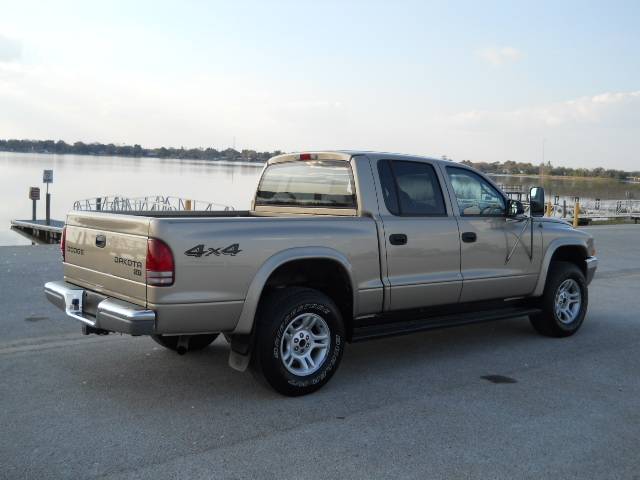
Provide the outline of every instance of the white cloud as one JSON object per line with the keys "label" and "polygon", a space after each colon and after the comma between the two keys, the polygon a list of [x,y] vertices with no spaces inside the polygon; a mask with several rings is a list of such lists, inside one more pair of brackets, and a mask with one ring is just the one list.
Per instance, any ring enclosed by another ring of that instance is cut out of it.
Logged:
{"label": "white cloud", "polygon": [[452,158],[482,161],[511,160],[537,163],[541,160],[542,138],[546,139],[546,159],[557,165],[592,168],[598,166],[631,170],[638,170],[640,155],[640,90],[623,92],[607,92],[548,104],[536,105],[508,110],[472,110],[441,116],[437,153],[445,153]]}
{"label": "white cloud", "polygon": [[478,56],[482,59],[494,66],[499,66],[520,60],[522,57],[522,53],[516,48],[508,46],[504,46],[500,47],[488,47],[477,52]]}
{"label": "white cloud", "polygon": [[78,140],[123,143],[139,143],[145,146],[209,146],[227,148],[236,136],[240,147],[261,149],[291,148],[319,141],[321,134],[338,135],[344,127],[348,108],[342,101],[311,94],[292,99],[290,93],[284,90],[268,89],[248,79],[230,74],[223,76],[202,75],[161,81],[156,76],[133,72],[125,77],[110,74],[106,69],[71,70],[57,66],[13,64],[0,64],[0,103],[3,113],[0,117],[0,138],[60,138],[72,142]]}
{"label": "white cloud", "polygon": [[0,133],[3,138],[46,138],[89,141],[139,143],[148,146],[171,145],[228,147],[236,139],[240,148],[299,150],[310,148],[345,148],[393,151],[484,161],[504,160],[539,161],[542,138],[546,138],[546,156],[555,164],[591,167],[609,165],[616,168],[637,169],[640,149],[640,91],[608,92],[551,103],[504,110],[473,110],[449,112],[415,100],[412,95],[385,98],[376,89],[349,96],[312,88],[292,88],[291,83],[260,81],[245,75],[215,74],[160,76],[142,71],[132,71],[122,75],[103,66],[72,68],[67,65],[47,65],[16,62],[0,63]]}
{"label": "white cloud", "polygon": [[22,55],[22,46],[20,42],[14,39],[5,36],[0,33],[0,62],[14,62],[20,60]]}
{"label": "white cloud", "polygon": [[449,120],[452,126],[472,129],[501,128],[506,130],[526,128],[553,128],[563,126],[591,125],[596,126],[613,126],[622,124],[628,126],[637,125],[640,118],[640,90],[628,92],[606,92],[598,95],[582,97],[566,101],[539,106],[534,106],[507,111],[483,111],[473,110],[452,115]]}

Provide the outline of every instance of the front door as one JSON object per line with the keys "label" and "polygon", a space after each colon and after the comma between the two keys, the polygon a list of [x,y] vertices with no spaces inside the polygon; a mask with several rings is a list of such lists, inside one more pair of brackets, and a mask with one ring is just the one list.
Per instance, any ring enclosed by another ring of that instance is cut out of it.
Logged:
{"label": "front door", "polygon": [[532,292],[537,282],[541,259],[542,243],[539,228],[532,229],[526,217],[510,218],[505,215],[507,204],[505,197],[489,181],[470,169],[448,166],[444,168],[448,176],[453,194],[452,202],[457,203],[458,222],[461,234],[461,271],[463,279],[463,286],[460,301],[463,302],[523,296]]}
{"label": "front door", "polygon": [[459,229],[449,202],[443,194],[441,173],[430,163],[420,161],[380,160],[377,165],[384,203],[380,208],[386,245],[387,276],[389,288],[388,310],[396,310],[457,303],[461,289]]}

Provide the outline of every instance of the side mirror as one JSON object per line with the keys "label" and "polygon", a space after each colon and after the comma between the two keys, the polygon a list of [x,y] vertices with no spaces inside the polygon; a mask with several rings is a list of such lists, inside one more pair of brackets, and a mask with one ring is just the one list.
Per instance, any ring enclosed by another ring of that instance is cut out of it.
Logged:
{"label": "side mirror", "polygon": [[545,195],[544,188],[540,187],[532,187],[530,190],[530,217],[540,217],[544,216],[545,210]]}
{"label": "side mirror", "polygon": [[508,201],[507,210],[507,216],[510,217],[516,217],[524,214],[524,207],[522,203],[522,202],[515,200],[510,200]]}

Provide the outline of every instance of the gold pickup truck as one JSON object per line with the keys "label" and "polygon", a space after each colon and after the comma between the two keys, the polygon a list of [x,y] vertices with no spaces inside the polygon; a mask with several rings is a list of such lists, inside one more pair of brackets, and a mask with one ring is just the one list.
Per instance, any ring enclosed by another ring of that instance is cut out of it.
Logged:
{"label": "gold pickup truck", "polygon": [[340,151],[287,154],[274,157],[265,165],[250,211],[200,212],[70,212],[67,217],[62,243],[65,280],[46,283],[45,292],[50,301],[81,323],[86,334],[106,334],[112,332],[151,336],[158,344],[181,353],[207,347],[221,332],[230,343],[229,365],[241,371],[251,365],[276,390],[287,395],[301,395],[317,390],[335,374],[347,342],[509,317],[528,316],[536,332],[562,338],[574,334],[584,321],[588,300],[588,287],[597,265],[592,237],[563,221],[543,217],[544,190],[532,188],[528,215],[520,202],[510,200],[489,178],[466,166],[442,160],[383,153]]}

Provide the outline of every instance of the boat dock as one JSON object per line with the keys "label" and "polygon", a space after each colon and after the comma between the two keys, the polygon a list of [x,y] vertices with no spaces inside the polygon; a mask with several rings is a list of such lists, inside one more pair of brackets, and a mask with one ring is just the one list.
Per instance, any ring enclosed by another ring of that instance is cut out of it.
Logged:
{"label": "boat dock", "polygon": [[41,243],[59,243],[64,225],[64,221],[51,219],[47,222],[46,220],[11,220],[11,228],[26,237],[34,241]]}
{"label": "boat dock", "polygon": [[[181,198],[162,195],[150,195],[142,197],[127,197],[119,195],[112,195],[76,201],[73,205],[73,211],[98,211],[116,213],[138,212],[147,211],[151,212],[192,211],[200,211],[204,212],[217,210],[226,211],[232,211],[233,207],[208,201]],[[11,220],[11,229],[35,243],[47,244],[60,242],[65,221],[59,220],[37,220]]]}

